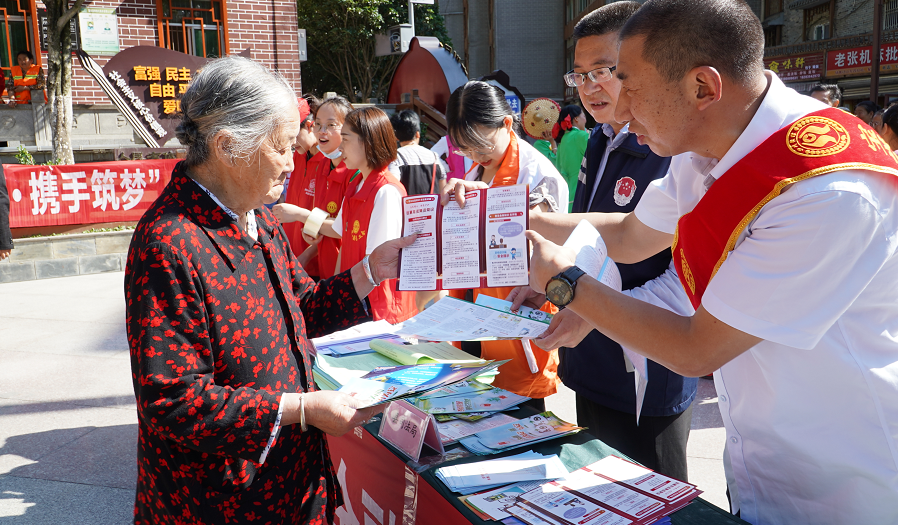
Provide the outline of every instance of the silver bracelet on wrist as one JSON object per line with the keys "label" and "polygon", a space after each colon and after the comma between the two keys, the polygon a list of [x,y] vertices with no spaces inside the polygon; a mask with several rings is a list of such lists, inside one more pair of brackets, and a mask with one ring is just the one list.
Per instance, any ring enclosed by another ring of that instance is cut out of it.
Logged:
{"label": "silver bracelet on wrist", "polygon": [[370,255],[366,255],[362,260],[362,264],[365,275],[369,282],[372,286],[376,287],[380,284],[374,279],[373,273],[370,267],[369,259]]}
{"label": "silver bracelet on wrist", "polygon": [[308,429],[306,421],[304,406],[304,394],[300,394],[300,427],[302,432],[307,432]]}

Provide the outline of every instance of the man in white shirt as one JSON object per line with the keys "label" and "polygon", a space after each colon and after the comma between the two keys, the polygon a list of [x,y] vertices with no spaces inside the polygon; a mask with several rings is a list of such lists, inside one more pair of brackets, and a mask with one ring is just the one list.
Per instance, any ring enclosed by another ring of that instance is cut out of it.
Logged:
{"label": "man in white shirt", "polygon": [[[898,523],[898,232],[898,163],[859,121],[826,113],[821,117],[844,145],[873,149],[879,162],[835,164],[837,148],[805,157],[833,155],[834,166],[775,188],[734,230],[715,269],[703,283],[691,277],[683,255],[681,278],[691,289],[706,283],[707,289],[691,296],[698,309],[693,317],[683,317],[612,291],[588,276],[575,277],[572,254],[532,232],[531,288],[559,301],[614,340],[686,376],[714,373],[737,497],[733,508],[753,524],[795,524]],[[648,187],[634,213],[557,216],[551,238],[560,240],[581,217],[599,227],[615,262],[637,262],[667,246],[687,245],[681,217],[696,216],[705,192],[750,182],[738,163],[761,145],[781,148],[785,153],[754,161],[755,172],[776,174],[802,153],[786,151],[786,143],[766,141],[784,127],[790,130],[826,107],[785,87],[776,76],[763,70],[763,35],[761,25],[748,6],[739,0],[648,0],[623,29],[617,72],[622,84],[615,117],[660,155],[675,155],[667,176]],[[716,204],[712,195],[701,205]],[[565,285],[561,272],[574,280]]]}

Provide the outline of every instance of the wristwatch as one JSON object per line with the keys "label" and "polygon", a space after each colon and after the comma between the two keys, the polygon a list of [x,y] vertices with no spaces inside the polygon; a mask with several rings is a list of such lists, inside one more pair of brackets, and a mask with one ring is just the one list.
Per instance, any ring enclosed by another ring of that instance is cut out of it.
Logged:
{"label": "wristwatch", "polygon": [[549,280],[546,286],[546,299],[560,309],[564,309],[569,304],[573,301],[577,280],[586,273],[586,272],[575,265],[553,277]]}

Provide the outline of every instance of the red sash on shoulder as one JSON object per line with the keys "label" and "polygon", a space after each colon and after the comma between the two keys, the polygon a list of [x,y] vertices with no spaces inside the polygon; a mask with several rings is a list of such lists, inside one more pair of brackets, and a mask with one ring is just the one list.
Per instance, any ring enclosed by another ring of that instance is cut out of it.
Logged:
{"label": "red sash on shoulder", "polygon": [[680,217],[672,247],[675,264],[681,281],[696,310],[709,283],[735,246],[738,237],[764,206],[793,183],[835,171],[857,169],[898,176],[898,157],[878,134],[856,117],[836,108],[828,108],[808,115],[777,131],[732,167],[714,183],[692,211]]}

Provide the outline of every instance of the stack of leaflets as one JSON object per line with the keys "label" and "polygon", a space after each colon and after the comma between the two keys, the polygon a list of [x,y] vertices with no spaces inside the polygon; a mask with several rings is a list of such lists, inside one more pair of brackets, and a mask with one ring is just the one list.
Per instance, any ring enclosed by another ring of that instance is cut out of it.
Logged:
{"label": "stack of leaflets", "polygon": [[452,395],[419,399],[415,400],[415,405],[423,411],[434,414],[474,413],[502,411],[516,406],[531,399],[525,396],[521,396],[500,388],[493,387],[488,390],[479,391],[473,394],[465,395]]}
{"label": "stack of leaflets", "polygon": [[317,353],[315,360],[313,370],[316,382],[320,388],[330,390],[339,390],[342,386],[367,374],[379,367],[391,367],[399,364],[395,361],[378,353],[356,353],[341,357]]}
{"label": "stack of leaflets", "polygon": [[437,427],[441,440],[444,446],[452,444],[464,437],[493,428],[515,422],[518,419],[503,413],[489,413],[489,416],[483,416],[474,421],[470,421],[463,419],[453,419],[445,421],[437,421]]}
{"label": "stack of leaflets", "polygon": [[[561,478],[534,488],[518,496],[515,506],[526,509],[549,523],[576,523],[586,525],[612,524],[645,525],[651,524],[685,506],[702,492],[694,485],[664,476],[634,463],[615,456],[610,456]],[[508,508],[509,514],[516,515]]]}
{"label": "stack of leaflets", "polygon": [[479,432],[471,436],[460,439],[460,443],[466,448],[477,455],[489,455],[524,446],[530,445],[579,432],[584,428],[565,422],[549,411],[544,413],[488,430]]}
{"label": "stack of leaflets", "polygon": [[406,340],[393,334],[393,326],[385,320],[364,323],[324,336],[310,339],[319,354],[340,356],[349,355],[361,352],[369,353],[373,352],[369,345],[370,340],[383,339],[402,345]]}
{"label": "stack of leaflets", "polygon": [[560,478],[568,474],[567,470],[561,462],[557,455],[545,456],[535,452],[528,451],[518,455],[492,460],[460,464],[437,469],[435,475],[453,491],[463,494],[469,494],[512,483],[537,480],[541,481]]}
{"label": "stack of leaflets", "polygon": [[[403,340],[396,336],[380,333],[373,335],[359,335],[352,333],[349,338],[328,336],[327,340],[313,339],[319,351],[314,364],[313,372],[320,388],[331,390],[336,390],[380,367],[391,367],[402,364],[407,365],[431,363],[456,363],[478,365],[484,365],[488,362],[474,357],[446,343],[402,344]],[[480,381],[492,382],[497,372],[494,368],[483,372],[479,377]]]}
{"label": "stack of leaflets", "polygon": [[359,407],[373,406],[394,400],[416,396],[480,374],[494,370],[508,361],[479,361],[478,363],[438,364],[409,365],[380,368],[344,384],[339,390],[360,399],[362,403]]}

